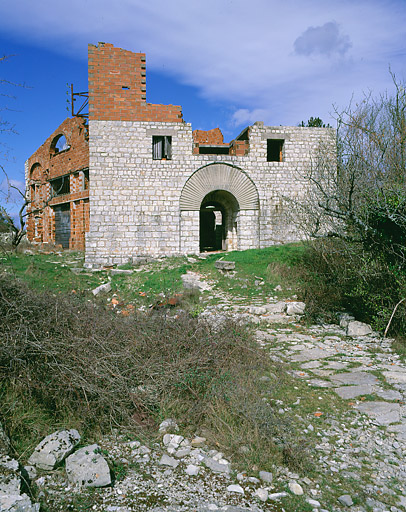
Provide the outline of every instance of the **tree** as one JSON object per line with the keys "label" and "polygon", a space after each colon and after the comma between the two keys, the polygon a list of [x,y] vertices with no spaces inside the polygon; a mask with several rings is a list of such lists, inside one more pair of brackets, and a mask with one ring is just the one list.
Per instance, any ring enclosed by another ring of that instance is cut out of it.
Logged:
{"label": "tree", "polygon": [[323,128],[330,127],[330,125],[329,124],[325,125],[322,120],[322,119],[318,117],[312,118],[314,117],[310,117],[310,118],[305,125],[304,121],[303,121],[298,125],[301,127],[318,127]]}
{"label": "tree", "polygon": [[[6,184],[6,190],[0,190],[0,198],[2,195],[3,204],[10,202],[12,191],[16,192],[22,201],[18,214],[19,226],[13,217],[7,210],[5,206],[0,204],[0,232],[11,234],[11,244],[14,250],[16,249],[26,234],[25,226],[26,208],[31,202],[26,192],[22,191],[11,182],[6,171],[2,165],[0,165],[0,169],[4,175]],[[6,120],[0,117],[0,133],[16,133],[13,125],[12,125]],[[0,81],[0,85],[9,85],[17,87],[26,87],[21,84],[17,84],[1,78]],[[4,62],[12,56],[4,56],[0,58],[0,63]],[[2,92],[0,95],[8,98],[13,97]],[[2,107],[0,111],[7,110],[7,107]]]}
{"label": "tree", "polygon": [[371,94],[366,95],[362,101],[340,112],[336,111],[337,131],[330,142],[321,144],[311,166],[301,177],[308,185],[306,198],[291,205],[297,220],[308,239],[315,241],[311,246],[311,256],[308,260],[311,278],[307,294],[317,314],[328,306],[330,310],[348,309],[359,318],[372,323],[374,327],[386,334],[390,326],[393,333],[406,333],[406,199],[406,84],[397,81],[393,74],[393,91],[376,97]]}
{"label": "tree", "polygon": [[297,205],[301,212],[302,227],[310,237],[334,237],[350,242],[362,244],[366,249],[382,253],[388,253],[399,262],[406,264],[406,90],[404,84],[397,82],[393,75],[394,93],[386,93],[375,99],[370,93],[359,103],[337,114],[337,125],[336,144],[327,144],[321,145],[310,169],[302,178],[310,185],[308,198],[305,204]]}

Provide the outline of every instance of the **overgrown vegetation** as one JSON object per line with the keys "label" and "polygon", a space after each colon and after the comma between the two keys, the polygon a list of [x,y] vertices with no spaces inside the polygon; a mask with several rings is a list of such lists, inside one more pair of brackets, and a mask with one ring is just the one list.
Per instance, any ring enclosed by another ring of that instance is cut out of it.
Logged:
{"label": "overgrown vegetation", "polygon": [[390,334],[401,334],[405,332],[406,322],[406,302],[400,303],[406,296],[406,86],[393,77],[395,92],[375,98],[370,94],[360,103],[337,115],[337,142],[321,147],[312,167],[303,178],[311,185],[309,195],[304,203],[296,205],[302,229],[308,234],[309,238],[319,242],[311,244],[311,255],[307,260],[310,278],[306,290],[314,310],[348,308],[360,319],[371,322],[376,330],[384,332],[394,309],[399,304],[391,325]]}
{"label": "overgrown vegetation", "polygon": [[[209,431],[213,441],[217,441],[224,451],[237,453],[241,445],[250,445],[249,453],[244,455],[248,464],[260,464],[264,469],[272,463],[283,462],[297,469],[309,464],[309,458],[299,434],[300,428],[287,413],[281,418],[270,398],[293,379],[280,366],[266,358],[245,329],[229,321],[214,329],[187,314],[175,318],[153,312],[145,315],[118,316],[75,295],[59,295],[31,290],[17,280],[1,277],[0,282],[0,326],[2,333],[0,344],[0,383],[3,419],[10,435],[16,452],[24,459],[42,436],[59,427],[76,427],[88,438],[117,426],[130,429],[154,430],[155,425],[168,416],[176,417],[184,432]],[[267,402],[263,400],[265,391],[260,376],[272,374],[273,381],[266,387]]]}

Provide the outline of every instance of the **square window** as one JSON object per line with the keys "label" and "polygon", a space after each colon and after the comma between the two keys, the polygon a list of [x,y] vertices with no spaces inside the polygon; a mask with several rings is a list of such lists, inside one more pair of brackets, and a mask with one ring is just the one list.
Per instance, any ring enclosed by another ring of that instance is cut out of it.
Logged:
{"label": "square window", "polygon": [[152,136],[153,154],[153,159],[156,160],[165,160],[163,159],[170,160],[172,157],[172,136]]}
{"label": "square window", "polygon": [[282,162],[283,160],[283,150],[284,140],[282,139],[267,139],[267,161],[270,162]]}

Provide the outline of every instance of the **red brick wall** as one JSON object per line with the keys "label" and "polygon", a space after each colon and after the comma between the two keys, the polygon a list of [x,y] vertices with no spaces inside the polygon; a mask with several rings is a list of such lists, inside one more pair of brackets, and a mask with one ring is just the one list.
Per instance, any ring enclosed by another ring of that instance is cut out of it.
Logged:
{"label": "red brick wall", "polygon": [[181,106],[157,105],[146,103],[146,61],[144,53],[135,53],[115,47],[111,44],[100,42],[97,46],[93,45],[88,45],[89,81],[89,120],[145,121],[172,122],[183,122]]}
{"label": "red brick wall", "polygon": [[223,145],[224,143],[223,135],[219,127],[211,130],[206,131],[202,130],[193,130],[193,139],[195,143],[211,145]]}
{"label": "red brick wall", "polygon": [[[85,119],[75,117],[66,119],[47,139],[40,147],[28,160],[28,177],[27,181],[28,193],[32,194],[34,186],[35,195],[31,196],[32,202],[28,208],[28,212],[34,212],[27,217],[27,236],[29,240],[39,243],[55,243],[55,226],[53,205],[70,202],[71,218],[71,233],[70,248],[83,249],[85,241],[84,234],[89,228],[88,219],[89,215],[88,190],[82,190],[83,175],[79,171],[89,167],[88,131]],[[70,185],[70,194],[59,196],[49,200],[51,187],[49,180],[65,175],[69,175]],[[56,153],[53,143],[56,137],[60,134],[64,135],[70,148]],[[73,201],[81,206],[77,211],[72,207]],[[82,220],[77,216],[82,215]]]}

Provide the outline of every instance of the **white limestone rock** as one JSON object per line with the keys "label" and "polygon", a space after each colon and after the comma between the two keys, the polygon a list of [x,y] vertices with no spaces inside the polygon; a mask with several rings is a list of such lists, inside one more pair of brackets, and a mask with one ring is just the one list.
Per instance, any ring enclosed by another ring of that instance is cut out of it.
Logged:
{"label": "white limestone rock", "polygon": [[210,469],[214,472],[220,473],[224,473],[228,474],[230,471],[230,465],[227,463],[224,464],[219,462],[213,458],[209,457],[205,457],[202,462],[206,467]]}
{"label": "white limestone rock", "polygon": [[351,321],[348,323],[347,330],[347,335],[350,336],[363,336],[368,335],[373,333],[372,329],[370,325],[362,322],[356,321]]}
{"label": "white limestone rock", "polygon": [[286,308],[286,303],[282,301],[278,301],[280,302],[267,304],[263,307],[265,308],[267,312],[274,314],[280,314],[285,312]]}
{"label": "white limestone rock", "polygon": [[0,494],[0,512],[39,512],[40,508],[40,504],[32,504],[30,498],[25,494],[19,495]]}
{"label": "white limestone rock", "polygon": [[164,433],[164,434],[168,432],[178,431],[180,429],[179,428],[175,420],[168,418],[163,421],[159,426],[159,432]]}
{"label": "white limestone rock", "polygon": [[100,294],[101,293],[107,293],[111,291],[111,283],[105,283],[92,290],[93,295],[96,296]]}
{"label": "white limestone rock", "polygon": [[301,302],[288,302],[286,305],[286,314],[290,316],[299,314],[300,315],[304,314],[305,309],[306,307],[305,303]]}
{"label": "white limestone rock", "polygon": [[104,457],[99,453],[100,449],[97,444],[93,444],[80,449],[66,459],[66,471],[68,479],[71,483],[76,483],[82,486],[89,487],[103,487],[111,484],[111,477],[109,467]]}
{"label": "white limestone rock", "polygon": [[186,467],[185,472],[186,474],[190,476],[197,476],[200,470],[201,469],[197,466],[193,464],[190,464]]}
{"label": "white limestone rock", "polygon": [[159,465],[168,466],[174,468],[175,468],[179,465],[179,461],[170,456],[164,453],[159,461]]}
{"label": "white limestone rock", "polygon": [[265,471],[260,471],[259,474],[259,478],[265,482],[270,483],[272,482],[273,478],[273,477],[272,473]]}
{"label": "white limestone rock", "polygon": [[5,455],[0,457],[0,494],[19,495],[20,493],[21,482],[21,478],[18,472],[19,466],[18,462],[10,457]]}
{"label": "white limestone rock", "polygon": [[44,470],[52,470],[65,458],[72,453],[75,447],[80,442],[80,435],[76,429],[58,431],[51,434],[44,438],[37,446],[28,460],[28,464]]}
{"label": "white limestone rock", "polygon": [[245,494],[245,492],[243,488],[240,485],[236,484],[232,484],[227,487],[227,491],[232,493]]}
{"label": "white limestone rock", "polygon": [[290,491],[294,494],[300,496],[298,495],[303,495],[303,488],[296,482],[289,482],[288,486]]}
{"label": "white limestone rock", "polygon": [[269,491],[263,488],[257,488],[255,492],[255,496],[257,496],[260,500],[264,502],[267,501],[269,493],[267,492]]}

